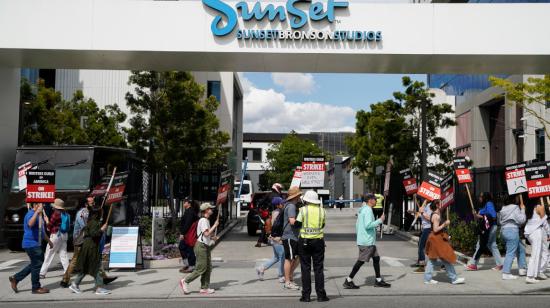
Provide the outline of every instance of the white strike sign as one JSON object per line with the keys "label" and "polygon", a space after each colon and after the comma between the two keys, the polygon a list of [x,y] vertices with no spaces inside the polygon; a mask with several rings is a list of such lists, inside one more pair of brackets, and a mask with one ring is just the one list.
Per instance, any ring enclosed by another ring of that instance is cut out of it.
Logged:
{"label": "white strike sign", "polygon": [[300,187],[301,183],[302,173],[302,168],[301,166],[297,166],[295,171],[293,177],[290,187]]}
{"label": "white strike sign", "polygon": [[302,164],[301,187],[304,188],[320,188],[324,187],[324,177],[326,169],[325,168],[325,161],[324,157],[304,157]]}
{"label": "white strike sign", "polygon": [[512,195],[527,192],[527,183],[525,171],[526,165],[525,163],[517,164],[506,166],[505,173],[505,177],[509,194]]}
{"label": "white strike sign", "polygon": [[27,187],[27,182],[26,171],[31,169],[32,167],[32,163],[30,162],[28,162],[18,167],[18,182],[19,190],[21,191],[26,189]]}

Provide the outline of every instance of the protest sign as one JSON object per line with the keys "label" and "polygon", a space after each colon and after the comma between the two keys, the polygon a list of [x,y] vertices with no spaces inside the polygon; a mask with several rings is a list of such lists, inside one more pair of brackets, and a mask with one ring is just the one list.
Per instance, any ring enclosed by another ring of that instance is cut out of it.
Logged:
{"label": "protest sign", "polygon": [[459,184],[464,184],[473,182],[470,171],[468,168],[467,160],[463,157],[456,157],[454,160],[454,167],[457,178]]}
{"label": "protest sign", "polygon": [[27,186],[27,184],[26,171],[31,169],[32,168],[32,164],[31,162],[27,162],[24,164],[19,166],[18,169],[18,185],[19,191],[25,190]]}
{"label": "protest sign", "polygon": [[515,164],[506,166],[505,171],[505,178],[508,190],[508,194],[512,195],[527,192],[527,182],[525,173],[526,163]]}
{"label": "protest sign", "polygon": [[301,166],[297,166],[294,173],[290,187],[297,187],[299,188],[301,184],[302,172],[302,168]]}
{"label": "protest sign", "polygon": [[441,183],[441,209],[444,209],[450,206],[454,203],[454,193],[453,176],[451,172]]}
{"label": "protest sign", "polygon": [[418,195],[430,201],[437,200],[441,198],[441,190],[440,185],[442,180],[441,176],[433,172],[428,172],[428,176],[427,181],[423,181],[418,191]]}
{"label": "protest sign", "polygon": [[[124,172],[117,174],[113,177],[113,181],[110,188],[106,199],[105,204],[110,204],[122,201],[124,198],[124,193],[128,176],[128,172]],[[96,196],[104,196],[108,188],[111,176],[104,176],[101,181],[100,184],[96,185],[93,190],[91,195],[95,197]]]}
{"label": "protest sign", "polygon": [[231,171],[226,171],[221,173],[220,178],[220,184],[219,184],[217,197],[216,204],[222,204],[226,202],[228,197],[229,192],[231,188],[231,183],[232,175]]}
{"label": "protest sign", "polygon": [[324,187],[324,178],[326,169],[325,164],[325,158],[318,156],[312,156],[308,157],[303,157],[302,168],[301,188],[320,188]]}
{"label": "protest sign", "polygon": [[550,195],[550,180],[548,177],[548,167],[546,162],[545,162],[528,165],[525,169],[525,172],[527,183],[528,194],[529,198],[533,198],[542,197]]}
{"label": "protest sign", "polygon": [[417,193],[418,189],[417,183],[415,178],[412,175],[412,174],[411,170],[407,168],[408,169],[401,170],[400,173],[402,175],[402,179],[405,190],[407,195],[413,195],[413,194]]}
{"label": "protest sign", "polygon": [[392,163],[391,159],[387,162],[386,167],[384,186],[384,196],[387,196],[389,193],[390,187],[391,171],[392,167]]}
{"label": "protest sign", "polygon": [[53,203],[55,199],[55,170],[27,170],[26,173],[27,183],[26,202],[29,203],[36,202]]}

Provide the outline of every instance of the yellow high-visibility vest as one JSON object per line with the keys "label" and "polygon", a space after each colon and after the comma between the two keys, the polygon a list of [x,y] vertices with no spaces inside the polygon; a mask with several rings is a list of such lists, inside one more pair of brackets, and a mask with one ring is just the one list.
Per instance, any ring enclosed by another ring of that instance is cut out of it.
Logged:
{"label": "yellow high-visibility vest", "polygon": [[320,205],[309,204],[299,210],[300,211],[296,220],[302,222],[302,226],[300,230],[300,237],[306,239],[322,239],[324,236],[324,228],[326,216],[326,212]]}
{"label": "yellow high-visibility vest", "polygon": [[376,200],[376,205],[372,208],[381,209],[383,208],[383,204],[384,196],[379,194],[375,194]]}

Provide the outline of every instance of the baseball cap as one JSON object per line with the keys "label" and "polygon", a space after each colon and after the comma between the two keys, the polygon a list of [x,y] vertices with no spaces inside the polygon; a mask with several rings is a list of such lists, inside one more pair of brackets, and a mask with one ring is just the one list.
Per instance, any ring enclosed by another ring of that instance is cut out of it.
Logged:
{"label": "baseball cap", "polygon": [[364,201],[369,201],[367,200],[375,199],[375,200],[377,199],[375,195],[371,193],[368,193],[364,195]]}

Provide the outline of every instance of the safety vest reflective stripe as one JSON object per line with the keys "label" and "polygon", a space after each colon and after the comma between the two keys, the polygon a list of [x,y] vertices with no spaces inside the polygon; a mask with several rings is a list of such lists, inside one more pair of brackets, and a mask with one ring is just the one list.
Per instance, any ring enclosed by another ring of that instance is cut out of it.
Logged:
{"label": "safety vest reflective stripe", "polygon": [[[324,230],[322,226],[325,219],[325,214],[323,210],[320,206],[309,206],[309,205],[305,207],[304,206],[302,215],[303,217],[303,222],[302,227],[300,231],[300,237],[312,239],[317,238],[322,238],[323,236]],[[318,213],[309,213],[312,211],[317,207]],[[310,216],[314,216],[312,218],[313,221],[310,222]],[[317,219],[315,219],[315,215],[317,215]]]}

